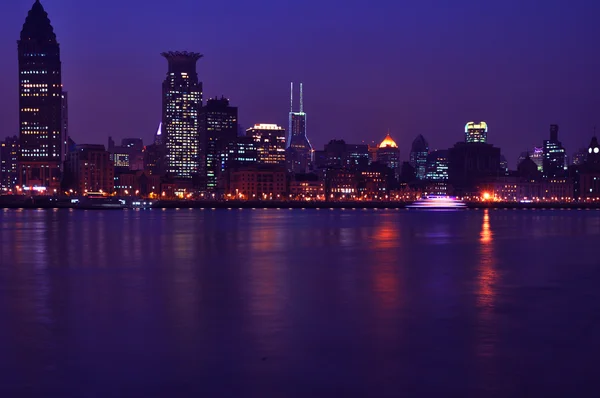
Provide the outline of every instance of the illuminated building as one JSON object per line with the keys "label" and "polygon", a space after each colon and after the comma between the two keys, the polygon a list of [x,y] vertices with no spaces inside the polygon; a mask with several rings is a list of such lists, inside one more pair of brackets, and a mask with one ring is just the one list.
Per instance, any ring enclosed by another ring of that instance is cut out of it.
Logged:
{"label": "illuminated building", "polygon": [[112,193],[114,189],[114,170],[112,161],[110,159],[110,153],[106,151],[104,145],[76,145],[75,150],[68,153],[65,165],[65,177],[67,187],[75,191],[80,194],[87,192],[97,192],[102,191],[108,193]]}
{"label": "illuminated building", "polygon": [[217,187],[217,183],[220,173],[226,169],[228,160],[229,147],[234,144],[237,137],[238,127],[238,109],[229,105],[229,100],[223,97],[208,100],[206,105],[200,110],[200,134],[202,149],[201,151],[203,160],[202,175],[206,175],[206,189],[213,192]]}
{"label": "illuminated building", "polygon": [[313,149],[307,137],[306,130],[306,114],[303,108],[303,86],[300,82],[300,107],[299,112],[294,112],[293,107],[293,83],[291,83],[290,100],[289,127],[289,134],[288,147],[286,153],[287,161],[289,170],[295,173],[306,173],[312,161],[312,157]]}
{"label": "illuminated building", "polygon": [[60,184],[61,161],[64,155],[64,127],[62,118],[63,114],[63,95],[61,79],[61,65],[59,44],[47,14],[40,2],[36,0],[27,16],[18,41],[19,95],[20,149],[18,170],[20,186],[39,187],[39,190],[58,188]]}
{"label": "illuminated building", "polygon": [[587,156],[584,164],[578,167],[579,169],[579,192],[577,198],[581,197],[583,199],[596,199],[600,198],[600,145],[596,136],[594,136],[591,141],[587,149]]}
{"label": "illuminated building", "polygon": [[465,125],[465,142],[470,143],[487,143],[487,138],[488,128],[487,123],[482,121],[481,123],[469,122]]}
{"label": "illuminated building", "polygon": [[165,172],[164,159],[165,161],[165,146],[157,143],[146,146],[143,152],[144,156],[144,170],[149,172],[152,175],[163,175]]}
{"label": "illuminated building", "polygon": [[144,170],[144,148],[142,139],[136,138],[126,138],[122,140],[120,146],[116,146],[112,137],[109,137],[108,142],[108,151],[110,154],[110,158],[114,165],[115,173],[131,171]]}
{"label": "illuminated building", "polygon": [[286,172],[284,166],[275,164],[262,164],[234,169],[230,169],[226,172],[229,174],[228,185],[226,189],[227,194],[239,199],[252,200],[260,200],[281,199],[287,196]]}
{"label": "illuminated building", "polygon": [[228,149],[229,152],[228,157],[228,167],[240,167],[249,166],[258,163],[258,153],[256,144],[253,137],[241,136],[243,137],[237,137],[233,144]]}
{"label": "illuminated building", "polygon": [[384,173],[377,171],[364,171],[359,174],[359,181],[357,187],[357,194],[361,196],[371,197],[379,199],[384,198],[390,192],[387,188],[387,177]]}
{"label": "illuminated building", "polygon": [[418,135],[413,142],[411,148],[409,163],[414,168],[416,177],[419,180],[424,180],[426,176],[426,171],[427,157],[429,153],[429,148],[428,143],[422,135]]}
{"label": "illuminated building", "polygon": [[294,180],[290,182],[289,191],[290,196],[295,199],[324,199],[325,191],[325,186],[324,182],[319,180],[318,175],[314,174],[294,174]]}
{"label": "illuminated building", "polygon": [[286,130],[275,124],[256,124],[254,127],[247,130],[247,136],[253,137],[256,146],[258,157],[258,163],[267,164],[274,164],[285,165],[286,161],[285,150],[285,146],[286,140],[285,135],[285,131]]}
{"label": "illuminated building", "polygon": [[161,176],[152,174],[146,171],[131,171],[133,172],[122,173],[115,176],[115,182],[114,191],[121,196],[138,196],[142,197],[153,196],[160,196],[163,191],[161,184]]}
{"label": "illuminated building", "polygon": [[324,176],[326,199],[349,198],[353,195],[356,195],[358,191],[358,181],[356,172],[345,169],[336,169],[332,168],[326,170]]}
{"label": "illuminated building", "polygon": [[432,181],[444,181],[448,180],[448,169],[449,165],[448,154],[448,150],[437,150],[430,153],[427,158],[426,175],[426,179]]}
{"label": "illuminated building", "polygon": [[64,162],[69,151],[68,144],[69,144],[68,127],[68,94],[65,90],[61,94],[61,121],[62,125],[61,136],[62,143],[61,160],[60,164],[61,166],[61,171],[64,164]]}
{"label": "illuminated building", "polygon": [[583,165],[586,161],[588,154],[588,148],[584,148],[580,149],[572,155],[572,164],[577,166],[579,165]]}
{"label": "illuminated building", "polygon": [[558,133],[559,129],[558,125],[550,125],[550,140],[544,140],[543,149],[543,174],[545,179],[558,179],[566,177],[566,164],[565,160],[566,156],[566,152],[558,138]]}
{"label": "illuminated building", "polygon": [[0,145],[0,193],[10,191],[17,185],[18,169],[19,140],[17,136],[7,137]]}
{"label": "illuminated building", "polygon": [[400,151],[397,145],[388,132],[385,138],[379,145],[376,156],[377,162],[381,163],[394,170],[395,174],[399,175],[400,171]]}
{"label": "illuminated building", "polygon": [[517,166],[521,162],[527,157],[528,157],[536,164],[539,171],[541,172],[543,169],[543,147],[535,147],[531,150],[533,151],[522,152],[518,159]]}
{"label": "illuminated building", "polygon": [[202,84],[198,79],[196,68],[197,61],[203,56],[199,53],[187,52],[165,52],[160,54],[168,60],[168,70],[166,78],[163,83],[163,109],[162,132],[166,148],[166,157],[165,161],[166,171],[178,178],[190,179],[199,175],[200,167],[200,159],[199,114],[202,104]]}

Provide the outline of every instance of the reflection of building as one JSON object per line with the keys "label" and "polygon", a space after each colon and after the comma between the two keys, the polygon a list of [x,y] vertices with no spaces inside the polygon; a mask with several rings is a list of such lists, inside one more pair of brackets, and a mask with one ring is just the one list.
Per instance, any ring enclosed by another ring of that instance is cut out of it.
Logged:
{"label": "reflection of building", "polygon": [[427,158],[429,151],[428,143],[422,135],[418,135],[413,142],[411,148],[409,164],[414,168],[416,177],[417,179],[421,180],[425,179],[426,175],[426,170]]}
{"label": "reflection of building", "polygon": [[400,170],[400,151],[397,145],[391,137],[389,131],[385,138],[380,144],[377,150],[377,154],[376,156],[377,162],[381,163],[394,170],[395,174],[399,176]]}
{"label": "reflection of building", "polygon": [[285,130],[276,124],[256,124],[254,127],[247,130],[247,136],[253,137],[257,151],[258,157],[258,162],[264,164],[276,164],[285,165],[285,145],[286,141],[285,134]]}
{"label": "reflection of building", "polygon": [[284,167],[276,164],[264,164],[237,168],[233,168],[226,170],[229,175],[226,191],[228,195],[243,199],[279,199],[286,196],[286,172]]}
{"label": "reflection of building", "polygon": [[110,155],[103,145],[77,145],[74,150],[68,154],[65,166],[65,176],[67,188],[72,189],[80,193],[91,191],[95,192],[102,191],[112,194],[114,187],[114,171],[112,162],[110,160]]}
{"label": "reflection of building", "polygon": [[546,179],[551,179],[564,178],[566,175],[566,161],[565,163],[566,152],[558,138],[558,133],[559,129],[558,125],[550,125],[550,139],[544,141],[543,152],[543,174]]}
{"label": "reflection of building", "polygon": [[166,172],[171,173],[178,178],[191,178],[198,175],[200,166],[200,154],[199,121],[198,116],[202,103],[202,84],[198,79],[196,68],[197,61],[201,58],[202,54],[185,52],[165,52],[160,54],[168,60],[168,70],[166,78],[163,83],[163,111],[162,130],[166,147]]}
{"label": "reflection of building", "polygon": [[63,157],[64,144],[63,107],[60,52],[59,45],[47,14],[39,1],[36,1],[29,12],[22,29],[18,46],[19,84],[19,114],[20,128],[19,185],[55,189],[60,186],[61,161]]}
{"label": "reflection of building", "polygon": [[292,82],[290,96],[291,107],[289,115],[289,135],[288,146],[286,154],[288,162],[288,170],[297,173],[306,173],[312,161],[312,147],[307,137],[306,130],[306,114],[303,109],[303,90],[302,83],[300,83],[300,108],[299,112],[293,112],[293,84]]}
{"label": "reflection of building", "polygon": [[465,142],[470,143],[487,143],[487,136],[488,128],[487,123],[482,121],[481,123],[469,122],[465,125]]}
{"label": "reflection of building", "polygon": [[200,133],[202,149],[201,152],[204,160],[202,169],[204,170],[202,174],[206,176],[206,189],[213,192],[217,187],[217,181],[219,176],[225,169],[227,165],[228,147],[233,144],[237,137],[238,121],[238,109],[229,105],[229,100],[223,97],[220,99],[216,98],[208,100],[206,105],[201,109],[200,116]]}
{"label": "reflection of building", "polygon": [[19,149],[19,140],[17,136],[7,137],[0,145],[0,191],[4,192],[12,190],[17,184],[18,170],[17,166]]}

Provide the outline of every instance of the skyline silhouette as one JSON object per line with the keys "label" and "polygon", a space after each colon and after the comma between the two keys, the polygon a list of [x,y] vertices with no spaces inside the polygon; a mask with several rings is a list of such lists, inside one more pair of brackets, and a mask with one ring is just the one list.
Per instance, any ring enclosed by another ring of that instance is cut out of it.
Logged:
{"label": "skyline silhouette", "polygon": [[[226,5],[174,0],[167,7],[134,0],[125,4],[108,0],[100,7],[71,0],[42,0],[61,45],[64,89],[69,92],[69,132],[76,142],[106,144],[109,135],[115,138],[138,137],[149,143],[161,119],[161,84],[168,68],[160,52],[175,50],[198,51],[206,56],[198,63],[199,76],[204,86],[204,98],[225,95],[239,111],[241,125],[247,128],[257,123],[275,123],[287,127],[290,81],[303,81],[305,88],[305,111],[310,115],[306,133],[317,150],[336,137],[352,143],[381,141],[389,130],[400,147],[402,160],[407,160],[412,140],[419,134],[425,135],[432,149],[444,149],[463,139],[465,122],[484,120],[489,124],[489,141],[500,148],[514,169],[518,155],[548,138],[548,126],[554,122],[561,126],[561,139],[569,156],[589,143],[600,107],[600,54],[595,50],[600,32],[592,17],[600,8],[600,4],[565,4],[554,0],[540,9],[535,4],[512,1],[501,4],[482,4],[466,0],[447,5],[440,1],[406,4],[386,3],[377,8],[333,1],[323,5],[309,0],[303,7],[269,0],[251,4],[235,1]],[[33,0],[22,0],[0,6],[3,22],[0,27],[0,49],[5,56],[0,66],[0,102],[0,138],[18,133],[18,82],[16,41]]]}

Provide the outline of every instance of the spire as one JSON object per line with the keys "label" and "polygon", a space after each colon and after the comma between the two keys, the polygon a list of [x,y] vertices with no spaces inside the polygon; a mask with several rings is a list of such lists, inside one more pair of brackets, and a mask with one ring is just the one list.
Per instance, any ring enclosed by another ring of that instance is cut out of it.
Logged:
{"label": "spire", "polygon": [[303,83],[300,83],[300,113],[304,112],[303,111]]}
{"label": "spire", "polygon": [[290,85],[290,112],[293,112],[293,82],[291,82]]}
{"label": "spire", "polygon": [[21,32],[20,39],[28,41],[33,40],[39,40],[45,42],[49,41],[56,42],[56,36],[47,14],[39,0],[36,0],[29,12],[27,16]]}

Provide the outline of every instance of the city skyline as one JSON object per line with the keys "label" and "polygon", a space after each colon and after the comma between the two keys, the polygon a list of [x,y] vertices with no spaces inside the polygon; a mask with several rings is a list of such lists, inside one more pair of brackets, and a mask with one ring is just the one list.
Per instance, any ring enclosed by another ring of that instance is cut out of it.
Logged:
{"label": "city skyline", "polygon": [[[105,143],[109,134],[118,139],[135,136],[149,143],[161,117],[160,83],[165,74],[160,52],[171,50],[199,51],[206,56],[198,68],[199,78],[205,85],[205,98],[224,95],[240,110],[240,125],[249,126],[259,123],[274,123],[286,126],[289,81],[302,81],[312,94],[305,107],[311,115],[310,138],[315,148],[320,148],[331,139],[340,138],[353,143],[380,141],[389,127],[405,157],[416,134],[424,134],[433,150],[446,148],[460,140],[465,121],[484,120],[489,124],[489,142],[502,149],[512,168],[520,152],[543,143],[549,123],[561,125],[561,140],[570,156],[590,140],[600,106],[600,82],[595,72],[600,56],[589,52],[597,26],[585,23],[592,13],[581,5],[548,4],[543,10],[521,4],[517,14],[509,4],[477,6],[471,1],[460,2],[450,9],[428,9],[429,5],[405,6],[390,4],[383,8],[390,14],[404,10],[394,29],[388,16],[370,9],[364,17],[364,27],[352,27],[360,11],[349,4],[337,18],[337,30],[318,18],[307,27],[309,35],[291,37],[298,47],[286,47],[279,37],[290,31],[282,17],[291,13],[287,6],[267,2],[250,7],[242,3],[232,5],[233,11],[207,4],[198,24],[182,14],[172,30],[155,29],[162,17],[171,22],[174,11],[135,1],[121,6],[119,15],[67,0],[48,0],[43,2],[61,45],[64,89],[70,94],[70,134],[79,142]],[[5,137],[18,133],[17,66],[13,56],[0,66],[0,80],[5,88],[0,95],[4,107],[0,112],[0,136]],[[15,41],[33,0],[1,5],[6,21],[0,29],[0,48],[6,54],[16,53]],[[469,19],[469,29],[486,28],[474,35],[464,27],[447,32],[466,13],[490,17]],[[275,18],[276,24],[268,29],[247,21],[243,14]],[[427,15],[438,34],[427,33],[411,19]],[[148,21],[130,29],[126,21],[136,11]],[[221,23],[234,29],[221,35],[208,34]],[[310,6],[293,18],[317,15]],[[256,29],[242,38],[239,33],[250,24]],[[93,33],[113,20],[110,32]],[[333,14],[329,4],[318,13],[324,17]],[[181,0],[180,5],[190,5],[192,12],[201,6]],[[560,24],[560,33],[545,27]],[[472,62],[480,52],[483,62]],[[118,4],[106,2],[107,11]],[[115,91],[132,95],[114,96]],[[390,44],[399,51],[389,52]],[[106,121],[107,114],[117,121]],[[275,35],[274,26],[283,31]]]}

